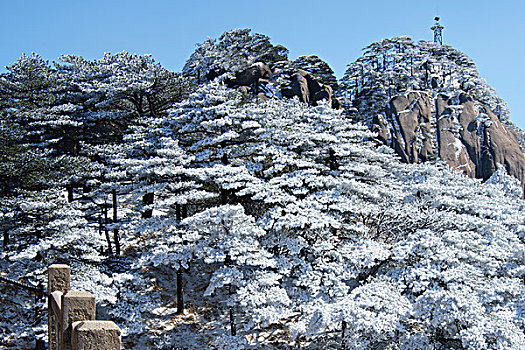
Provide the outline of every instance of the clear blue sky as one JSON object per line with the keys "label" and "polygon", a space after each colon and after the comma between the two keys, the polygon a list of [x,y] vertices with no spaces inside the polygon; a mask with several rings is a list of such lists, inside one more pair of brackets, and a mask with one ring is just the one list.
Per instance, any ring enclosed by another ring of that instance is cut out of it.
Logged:
{"label": "clear blue sky", "polygon": [[361,49],[370,43],[386,37],[408,35],[417,40],[432,40],[431,26],[435,15],[439,14],[445,27],[443,34],[444,42],[464,52],[475,60],[482,75],[508,104],[512,113],[511,119],[525,129],[525,72],[523,65],[525,54],[525,1],[519,0],[506,1],[482,0],[429,1],[377,0],[358,1],[304,0],[279,1],[183,0],[114,1],[110,0],[3,0],[1,10],[0,66],[4,66],[16,61],[21,54],[35,52],[50,60],[56,60],[60,54],[76,54],[89,59],[100,58],[104,52],[118,52],[123,50],[140,54],[151,54],[167,68],[178,71],[195,48],[195,44],[233,28],[250,28],[254,31],[268,35],[274,42],[289,48],[291,59],[301,55],[316,54],[328,62],[340,79],[347,64],[361,55]]}

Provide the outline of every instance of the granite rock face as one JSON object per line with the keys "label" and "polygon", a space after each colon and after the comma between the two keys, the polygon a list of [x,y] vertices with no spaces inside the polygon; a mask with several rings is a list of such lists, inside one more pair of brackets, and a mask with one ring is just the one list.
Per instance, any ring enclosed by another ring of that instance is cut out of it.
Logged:
{"label": "granite rock face", "polygon": [[508,173],[525,184],[525,158],[515,133],[507,128],[488,107],[474,100],[464,93],[458,95],[434,94],[428,91],[411,91],[391,98],[385,118],[380,114],[373,119],[373,128],[378,134],[379,139],[394,148],[403,161],[410,163],[417,163],[438,157],[442,159],[452,168],[460,171],[469,176],[486,180],[497,170],[499,165],[504,166]]}
{"label": "granite rock face", "polygon": [[291,77],[289,86],[283,86],[281,89],[281,94],[285,97],[290,98],[297,96],[301,102],[307,103],[315,106],[318,101],[325,100],[335,109],[340,109],[340,103],[333,96],[333,88],[329,85],[321,83],[309,73],[301,69],[297,69],[295,73]]}
{"label": "granite rock face", "polygon": [[273,72],[269,66],[262,62],[256,62],[251,66],[244,70],[236,73],[235,84],[241,86],[249,86],[259,81],[259,79],[269,79]]}
{"label": "granite rock face", "polygon": [[[316,78],[307,71],[296,67],[293,62],[289,61],[286,72],[279,69],[274,70],[263,62],[257,62],[242,71],[235,73],[235,79],[229,82],[230,87],[236,87],[245,94],[254,93],[261,101],[266,101],[271,98],[264,92],[271,90],[270,86],[276,86],[276,80],[280,80],[279,86],[282,97],[289,98],[297,97],[302,102],[315,106],[320,100],[326,100],[334,109],[338,109],[342,106],[337,99],[333,97],[333,89],[329,84],[324,84],[319,81],[321,76]],[[275,78],[280,75],[280,79]]]}

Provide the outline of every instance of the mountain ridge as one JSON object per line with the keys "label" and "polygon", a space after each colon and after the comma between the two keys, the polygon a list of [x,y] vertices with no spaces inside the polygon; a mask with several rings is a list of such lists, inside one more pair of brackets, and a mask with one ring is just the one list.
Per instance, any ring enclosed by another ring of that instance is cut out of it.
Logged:
{"label": "mountain ridge", "polygon": [[[451,167],[469,176],[487,180],[501,165],[525,186],[525,157],[523,153],[525,133],[510,121],[510,112],[502,99],[496,96],[496,91],[481,78],[474,61],[465,54],[449,46],[421,41],[416,43],[410,37],[404,36],[387,39],[371,44],[364,49],[364,55],[348,65],[348,69],[339,81],[335,77],[333,70],[317,56],[302,56],[294,61],[287,60],[287,49],[279,45],[273,46],[267,37],[257,34],[250,38],[250,29],[237,29],[225,33],[215,42],[209,39],[199,47],[186,63],[182,73],[195,77],[199,64],[206,62],[204,69],[209,78],[213,79],[223,74],[236,74],[236,78],[226,79],[230,87],[240,86],[245,93],[252,93],[263,99],[297,96],[301,102],[314,105],[320,100],[327,99],[334,109],[344,105],[348,115],[364,123],[377,132],[380,140],[394,149],[404,162],[419,162],[438,157],[446,161]],[[418,93],[442,96],[419,104],[416,97]],[[404,110],[413,104],[419,108],[420,112]],[[257,64],[264,65],[266,74],[258,70]],[[246,52],[239,53],[239,47],[247,47]],[[251,79],[239,80],[239,74]]]}
{"label": "mountain ridge", "polygon": [[[525,348],[525,215],[521,184],[502,166],[486,181],[465,176],[431,154],[434,140],[428,138],[414,154],[428,154],[428,162],[406,162],[363,121],[351,98],[339,95],[343,87],[332,88],[330,70],[315,57],[283,61],[284,49],[271,44],[267,37],[240,30],[208,42],[192,56],[187,73],[170,73],[150,57],[118,53],[93,62],[69,55],[52,67],[35,55],[22,58],[0,79],[2,142],[0,222],[3,233],[0,269],[7,279],[46,284],[46,269],[52,263],[69,263],[72,271],[71,289],[90,291],[96,296],[98,319],[111,319],[122,329],[124,349],[212,349],[216,350],[305,349],[518,349]],[[33,348],[35,339],[47,339],[46,304],[0,283],[0,346],[8,349]],[[360,97],[374,98],[386,118],[390,100],[392,122],[404,111],[431,109],[438,97],[443,109],[459,110],[457,103],[475,103],[458,95],[447,97],[428,92],[396,91],[397,87],[384,85],[365,94],[358,84]],[[263,65],[260,53],[276,62]],[[460,133],[459,125],[452,125],[447,132]],[[449,106],[446,97],[459,99]]]}

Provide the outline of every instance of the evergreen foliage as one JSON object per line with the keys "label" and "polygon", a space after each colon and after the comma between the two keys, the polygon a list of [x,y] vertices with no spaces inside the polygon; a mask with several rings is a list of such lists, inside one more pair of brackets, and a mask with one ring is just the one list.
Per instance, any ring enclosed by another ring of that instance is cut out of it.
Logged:
{"label": "evergreen foliage", "polygon": [[[2,170],[3,191],[0,216],[2,230],[10,233],[10,241],[0,254],[0,269],[10,277],[44,282],[46,269],[51,263],[68,262],[73,270],[72,289],[94,292],[101,318],[113,319],[123,330],[125,348],[252,349],[264,348],[347,349],[524,349],[525,305],[525,220],[519,185],[501,169],[486,183],[459,175],[437,160],[421,164],[403,164],[389,147],[376,144],[372,131],[321,101],[315,108],[293,99],[247,100],[242,93],[206,76],[211,70],[235,72],[259,60],[279,61],[286,57],[285,49],[271,45],[267,37],[237,29],[200,45],[187,63],[181,76],[163,69],[149,57],[121,53],[90,62],[75,56],[66,56],[52,68],[37,56],[23,57],[2,76]],[[431,62],[435,46],[402,38],[371,45],[365,58],[350,66],[341,84],[343,93],[366,97],[373,109],[372,87],[381,83],[385,94],[413,85],[427,83],[425,68],[417,68],[407,81],[396,81],[424,57]],[[0,284],[0,346],[23,348],[47,332],[44,313],[32,314],[35,305],[22,294]],[[474,63],[444,46],[448,62],[455,62],[444,87],[477,79]],[[73,133],[78,141],[79,151],[58,152],[53,139]],[[318,67],[319,76],[332,83],[332,72],[313,56],[298,59],[295,64]],[[101,125],[107,125],[115,137],[100,134]],[[364,121],[371,117],[365,108],[359,110]],[[205,82],[195,88],[187,79]],[[485,94],[486,103],[500,103]]]}

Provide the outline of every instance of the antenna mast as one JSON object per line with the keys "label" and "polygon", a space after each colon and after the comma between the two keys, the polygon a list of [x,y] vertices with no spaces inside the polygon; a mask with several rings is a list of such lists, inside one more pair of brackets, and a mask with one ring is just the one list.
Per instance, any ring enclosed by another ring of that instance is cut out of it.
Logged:
{"label": "antenna mast", "polygon": [[431,31],[432,29],[434,33],[434,43],[441,45],[442,45],[442,31],[444,27],[439,23],[440,17],[435,17],[435,24],[431,27]]}

